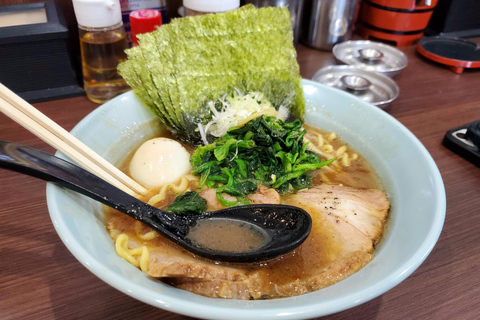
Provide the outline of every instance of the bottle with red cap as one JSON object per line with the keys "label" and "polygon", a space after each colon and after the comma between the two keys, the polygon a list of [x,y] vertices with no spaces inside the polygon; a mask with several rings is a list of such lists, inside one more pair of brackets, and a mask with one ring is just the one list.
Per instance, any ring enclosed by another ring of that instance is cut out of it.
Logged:
{"label": "bottle with red cap", "polygon": [[130,14],[134,11],[149,9],[157,10],[161,13],[162,24],[166,24],[169,23],[169,18],[167,10],[167,2],[170,2],[171,0],[120,0],[122,14],[122,18],[130,47],[134,44],[132,40],[130,21]]}
{"label": "bottle with red cap", "polygon": [[140,10],[137,10],[130,13],[130,25],[133,45],[138,45],[138,40],[137,35],[154,31],[157,26],[162,26],[162,18],[161,14],[158,10],[152,9],[144,9]]}

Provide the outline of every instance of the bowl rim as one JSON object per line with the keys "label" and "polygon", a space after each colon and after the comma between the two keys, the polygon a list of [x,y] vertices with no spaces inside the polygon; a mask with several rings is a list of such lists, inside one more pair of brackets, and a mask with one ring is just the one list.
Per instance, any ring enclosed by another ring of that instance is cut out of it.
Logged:
{"label": "bowl rim", "polygon": [[[369,111],[380,113],[399,128],[401,132],[409,137],[419,149],[432,170],[436,194],[435,218],[423,243],[408,260],[395,268],[388,276],[381,279],[373,284],[355,292],[347,294],[325,306],[325,300],[319,310],[319,304],[301,304],[294,306],[287,304],[283,307],[271,308],[271,302],[279,299],[254,301],[234,300],[225,300],[203,297],[198,301],[188,301],[189,307],[185,307],[185,300],[163,294],[157,295],[132,280],[112,272],[105,272],[105,266],[94,258],[91,253],[84,249],[68,230],[66,223],[62,218],[61,209],[55,199],[59,191],[64,190],[52,183],[47,183],[47,205],[55,230],[69,251],[90,271],[105,282],[120,291],[138,300],[167,311],[198,318],[213,319],[243,319],[250,317],[257,319],[298,319],[322,316],[342,311],[362,304],[383,294],[397,285],[414,272],[427,257],[437,242],[443,227],[446,209],[446,200],[444,184],[439,171],[433,159],[421,142],[402,124],[393,117],[382,110],[345,92],[310,80],[302,79],[302,87],[308,85],[319,86],[328,91],[333,89],[336,94],[348,96],[348,99],[355,99],[367,108],[373,108]],[[129,91],[98,107],[78,123],[72,131],[74,133],[89,122],[92,118],[101,114],[103,110],[126,96],[134,96],[133,92]],[[215,305],[204,305],[202,301],[215,300]],[[196,294],[185,291],[186,297]],[[302,296],[285,298],[295,300]]]}

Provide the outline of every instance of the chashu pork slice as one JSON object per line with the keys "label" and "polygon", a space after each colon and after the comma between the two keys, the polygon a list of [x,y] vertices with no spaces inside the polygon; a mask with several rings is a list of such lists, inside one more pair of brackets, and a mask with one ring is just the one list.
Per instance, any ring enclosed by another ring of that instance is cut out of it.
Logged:
{"label": "chashu pork slice", "polygon": [[[198,258],[183,248],[166,239],[159,235],[153,239],[145,241],[139,238],[136,229],[137,221],[130,217],[122,214],[110,218],[107,223],[107,228],[111,238],[115,240],[119,234],[127,234],[129,238],[128,247],[132,249],[145,245],[149,250],[149,266],[147,274],[153,277],[159,278],[178,277],[184,277],[208,280],[218,279],[217,280],[235,281],[246,277],[243,270],[232,267],[221,266],[212,261]],[[144,230],[140,233],[145,233],[150,231],[148,227],[143,226]]]}
{"label": "chashu pork slice", "polygon": [[385,195],[382,191],[374,189],[358,189],[344,186],[323,184],[319,186],[304,190],[292,196],[289,204],[301,207],[311,214],[317,213],[319,218],[328,220],[332,228],[337,229],[345,242],[362,251],[369,252],[373,251],[373,245],[379,241],[384,231],[384,225],[390,207],[390,203]]}
{"label": "chashu pork slice", "polygon": [[[145,244],[150,250],[149,274],[177,287],[203,296],[232,299],[253,299],[287,297],[307,293],[326,287],[344,279],[365,266],[372,258],[373,246],[381,237],[390,205],[384,193],[378,190],[361,189],[332,185],[322,185],[289,196],[284,203],[301,207],[311,214],[313,223],[311,234],[303,244],[291,253],[274,260],[259,265],[235,265],[221,264],[195,257],[183,249],[160,237],[150,241],[142,241],[134,236],[130,237],[129,246],[133,248]],[[108,228],[113,240],[120,233],[133,234],[125,220],[132,219],[126,216],[117,216],[108,221]]]}

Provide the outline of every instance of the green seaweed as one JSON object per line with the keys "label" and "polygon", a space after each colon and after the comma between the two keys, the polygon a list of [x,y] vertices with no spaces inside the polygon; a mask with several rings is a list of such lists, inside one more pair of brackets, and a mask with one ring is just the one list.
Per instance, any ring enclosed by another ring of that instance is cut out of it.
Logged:
{"label": "green seaweed", "polygon": [[305,105],[294,44],[288,9],[271,7],[256,9],[250,4],[239,9],[220,14],[213,14],[176,19],[153,32],[139,36],[139,46],[126,51],[129,59],[119,66],[120,73],[142,101],[156,112],[170,130],[183,140],[198,141],[200,136],[196,129],[199,122],[204,124],[212,118],[207,102],[215,101],[226,94],[231,95],[236,89],[242,92],[261,91],[275,107],[286,106],[294,117],[303,120],[305,109]]}

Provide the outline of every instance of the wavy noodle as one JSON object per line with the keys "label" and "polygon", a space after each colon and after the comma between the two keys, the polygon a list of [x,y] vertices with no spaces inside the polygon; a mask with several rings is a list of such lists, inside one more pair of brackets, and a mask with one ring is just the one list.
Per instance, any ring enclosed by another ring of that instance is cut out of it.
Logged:
{"label": "wavy noodle", "polygon": [[345,153],[344,156],[341,157],[341,164],[346,167],[350,166],[351,164],[351,160],[348,155],[348,154]]}
{"label": "wavy noodle", "polygon": [[327,137],[327,140],[330,141],[334,140],[338,138],[337,134],[334,132],[330,133]]}
{"label": "wavy noodle", "polygon": [[317,136],[317,147],[319,147],[323,146],[324,142],[324,139],[322,134],[320,133],[318,133]]}
{"label": "wavy noodle", "polygon": [[181,178],[177,183],[178,183],[178,185],[174,184],[170,184],[164,185],[160,188],[159,192],[148,200],[148,204],[154,206],[158,203],[165,200],[166,198],[167,192],[170,190],[178,194],[184,193],[189,190],[188,185],[189,187],[189,181],[198,181],[198,177],[191,175],[186,175]]}
{"label": "wavy noodle", "polygon": [[340,172],[341,170],[342,172],[342,168],[338,161],[339,160],[336,160],[331,163],[331,164],[336,170]]}
{"label": "wavy noodle", "polygon": [[147,240],[146,241],[154,239],[158,234],[157,232],[153,231],[153,230],[146,233],[143,232],[143,228],[144,224],[142,222],[138,221],[136,221],[135,224],[135,232],[138,237],[143,240]]}
{"label": "wavy noodle", "polygon": [[147,247],[146,246],[142,246],[142,252],[139,261],[140,265],[140,269],[144,272],[148,272],[149,265],[149,251]]}
{"label": "wavy noodle", "polygon": [[[327,159],[336,158],[338,159],[329,165],[322,167],[322,171],[331,172],[336,172],[343,171],[343,167],[347,167],[351,165],[352,161],[358,160],[359,157],[357,153],[350,154],[346,151],[348,151],[348,147],[344,144],[335,150],[334,146],[330,142],[338,139],[338,135],[334,132],[326,134],[317,133],[314,137],[315,143],[311,140],[305,137],[304,141],[309,143],[307,148],[312,151],[316,153],[320,156]],[[324,180],[328,180],[324,174],[323,176]]]}
{"label": "wavy noodle", "polygon": [[327,173],[330,172],[330,173],[332,172],[336,172],[336,170],[330,166],[327,165],[327,166],[322,167],[321,170]]}
{"label": "wavy noodle", "polygon": [[333,158],[334,156],[325,152],[320,149],[316,145],[312,143],[307,139],[305,137],[305,141],[308,142],[310,142],[308,146],[307,145],[307,149],[314,152],[320,156],[326,158],[327,160]]}
{"label": "wavy noodle", "polygon": [[323,181],[327,183],[329,183],[332,181],[324,174],[326,173],[320,173],[320,175]]}
{"label": "wavy noodle", "polygon": [[339,147],[336,152],[335,151],[337,157],[340,157],[344,155],[342,154],[345,154],[347,150],[347,148],[344,144],[344,146]]}
{"label": "wavy noodle", "polygon": [[[140,268],[144,273],[148,272],[149,253],[148,248],[144,246],[133,249],[128,249],[128,236],[125,234],[120,234],[115,241],[115,248],[118,255],[133,265]],[[134,256],[139,256],[139,258],[135,258]]]}
{"label": "wavy noodle", "polygon": [[321,147],[324,152],[331,154],[333,154],[334,150],[333,146],[331,144],[327,144],[325,145],[324,145]]}

